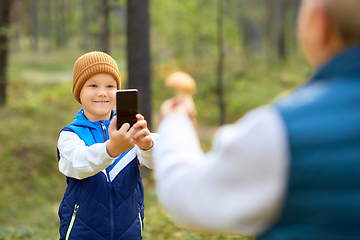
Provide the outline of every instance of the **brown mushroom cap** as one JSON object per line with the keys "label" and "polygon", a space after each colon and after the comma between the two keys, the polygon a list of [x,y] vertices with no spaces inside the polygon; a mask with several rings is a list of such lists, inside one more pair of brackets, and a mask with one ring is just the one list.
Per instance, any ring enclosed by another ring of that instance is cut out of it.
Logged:
{"label": "brown mushroom cap", "polygon": [[174,72],[168,76],[165,82],[165,85],[169,88],[175,89],[176,91],[181,93],[190,94],[194,93],[196,89],[196,85],[195,81],[192,77],[192,76],[187,73],[183,72]]}

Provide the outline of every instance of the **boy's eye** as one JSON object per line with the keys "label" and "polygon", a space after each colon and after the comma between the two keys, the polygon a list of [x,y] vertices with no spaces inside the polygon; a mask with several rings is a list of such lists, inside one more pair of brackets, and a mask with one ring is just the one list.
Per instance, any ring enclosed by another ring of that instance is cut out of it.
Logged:
{"label": "boy's eye", "polygon": [[115,88],[115,86],[113,85],[108,85],[108,88]]}
{"label": "boy's eye", "polygon": [[93,88],[98,86],[94,85],[96,84],[91,84],[91,85],[88,86],[91,87]]}

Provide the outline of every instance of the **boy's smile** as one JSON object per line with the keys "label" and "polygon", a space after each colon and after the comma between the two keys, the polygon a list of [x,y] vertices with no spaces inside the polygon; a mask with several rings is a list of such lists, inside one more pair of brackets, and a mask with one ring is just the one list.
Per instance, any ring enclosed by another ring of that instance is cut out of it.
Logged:
{"label": "boy's smile", "polygon": [[80,92],[80,99],[84,112],[84,113],[88,120],[93,121],[106,120],[110,120],[111,110],[115,107],[116,99],[117,84],[115,80],[112,75],[104,73],[100,73],[93,76],[86,81]]}

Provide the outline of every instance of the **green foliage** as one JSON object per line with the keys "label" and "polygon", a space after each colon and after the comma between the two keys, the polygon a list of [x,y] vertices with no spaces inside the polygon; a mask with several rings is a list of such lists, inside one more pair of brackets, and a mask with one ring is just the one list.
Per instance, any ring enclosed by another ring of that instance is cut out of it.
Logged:
{"label": "green foliage", "polygon": [[58,238],[54,238],[54,234],[50,232],[45,229],[25,227],[19,228],[4,227],[0,227],[0,239],[3,240],[40,240],[38,239],[47,240],[56,239]]}
{"label": "green foliage", "polygon": [[[224,80],[224,87],[226,114],[225,119],[226,123],[232,123],[248,111],[259,106],[270,103],[282,95],[298,86],[309,78],[310,69],[303,58],[300,54],[293,54],[288,61],[270,65],[267,65],[265,61],[256,57],[250,58],[246,58],[243,56],[235,56],[226,60]],[[189,64],[177,62],[167,62],[169,63],[159,64],[153,71],[153,102],[155,110],[159,109],[161,104],[165,99],[173,96],[174,92],[165,88],[164,81],[168,74],[180,69],[189,73],[195,78],[197,85],[197,91],[194,96],[195,101],[198,113],[198,121],[200,125],[215,126],[219,125],[219,112],[217,94],[216,75],[214,63],[208,62],[201,64]]]}
{"label": "green foliage", "polygon": [[[56,151],[56,143],[59,130],[71,121],[80,107],[71,94],[72,68],[77,58],[85,52],[78,48],[84,40],[80,22],[82,18],[80,1],[67,1],[67,24],[66,28],[70,37],[63,50],[57,51],[53,49],[45,51],[47,43],[40,41],[39,52],[27,51],[33,40],[25,35],[30,31],[29,12],[23,10],[29,7],[27,1],[22,1],[18,10],[19,23],[13,26],[13,33],[19,30],[25,32],[17,42],[12,42],[9,72],[8,105],[0,111],[0,239],[57,239],[59,222],[57,214],[57,210],[66,186],[65,177],[59,173],[57,166]],[[210,149],[212,136],[218,126],[219,112],[217,103],[216,68],[216,0],[172,1],[151,1],[152,101],[155,131],[157,123],[158,111],[164,99],[171,97],[175,94],[164,86],[164,79],[174,71],[186,71],[194,77],[197,83],[197,91],[194,97],[198,113],[198,131],[204,151]],[[274,101],[280,94],[288,91],[302,83],[308,78],[309,68],[296,49],[292,49],[291,54],[286,62],[268,62],[267,51],[261,38],[259,49],[252,51],[242,46],[243,30],[239,25],[239,19],[245,17],[259,24],[259,29],[264,34],[265,8],[252,3],[264,1],[228,0],[225,7],[224,32],[225,55],[224,74],[224,86],[226,109],[225,121],[231,124],[252,108]],[[158,203],[154,187],[150,184],[145,184],[145,220],[144,239],[231,239],[248,240],[252,237],[221,234],[195,232],[177,225],[162,209]],[[118,63],[124,87],[127,79],[126,64],[124,12],[114,11],[111,15],[111,54]],[[89,4],[89,16],[88,29],[91,36],[91,43],[97,42],[95,36],[99,31],[99,24],[94,3]],[[59,16],[54,14],[49,24],[54,34],[59,23],[55,24]],[[125,8],[125,0],[119,0],[120,6]],[[96,44],[90,44],[91,50],[96,50]],[[57,5],[52,1],[51,10],[55,9]],[[41,19],[46,19],[43,10]]]}
{"label": "green foliage", "polygon": [[[26,57],[22,56],[11,61],[11,66],[18,71],[10,71],[10,82],[8,92],[9,103],[7,107],[0,110],[0,120],[1,124],[0,139],[1,144],[0,151],[0,190],[1,194],[0,201],[0,225],[20,227],[31,223],[31,227],[12,231],[6,229],[2,231],[20,238],[25,231],[35,236],[43,232],[35,229],[48,229],[49,234],[55,236],[58,223],[56,216],[56,202],[60,202],[64,187],[65,180],[57,171],[56,148],[57,135],[62,126],[71,119],[68,112],[77,107],[72,99],[71,88],[69,81],[65,83],[55,83],[51,81],[36,81],[36,79],[22,79],[23,72],[34,72],[38,74],[45,74],[46,70],[41,73],[37,71],[37,65],[26,65]],[[54,69],[55,73],[63,68],[59,63],[58,70]],[[51,78],[51,73],[47,76]],[[44,57],[44,66],[46,62]],[[40,239],[35,237],[32,239]]]}
{"label": "green foliage", "polygon": [[[9,101],[7,107],[0,109],[0,173],[0,240],[11,239],[58,239],[59,218],[56,213],[66,186],[65,177],[60,174],[57,168],[56,149],[57,136],[60,129],[71,121],[77,112],[80,106],[74,99],[71,90],[71,77],[57,81],[55,77],[69,71],[65,66],[75,58],[70,54],[62,52],[54,52],[52,56],[48,58],[38,53],[37,65],[29,63],[27,53],[20,53],[12,55],[10,66]],[[242,236],[197,232],[176,225],[161,208],[157,201],[155,190],[151,184],[146,184],[145,189],[146,218],[145,220],[144,239],[237,239],[241,240],[252,239]],[[46,66],[51,66],[52,70],[46,69]],[[32,73],[29,77],[25,73]],[[37,77],[44,76],[43,80]],[[64,62],[58,62],[62,58]]]}
{"label": "green foliage", "polygon": [[143,236],[144,239],[150,239],[165,240],[170,239],[193,240],[202,240],[200,239],[213,240],[253,240],[253,237],[247,235],[225,234],[218,234],[203,232],[193,231],[189,229],[184,228],[178,225],[172,220],[170,216],[166,214],[157,201],[157,197],[155,189],[152,187],[148,186],[145,192],[145,217],[144,221],[145,225],[145,230]]}

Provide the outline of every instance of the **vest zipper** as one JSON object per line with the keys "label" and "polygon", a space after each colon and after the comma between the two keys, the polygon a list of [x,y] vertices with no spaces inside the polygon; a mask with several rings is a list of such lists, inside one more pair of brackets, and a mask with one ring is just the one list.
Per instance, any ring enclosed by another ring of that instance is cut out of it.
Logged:
{"label": "vest zipper", "polygon": [[101,125],[103,135],[104,143],[107,139],[106,130],[106,128],[105,124],[101,121],[99,121]]}
{"label": "vest zipper", "polygon": [[141,236],[142,238],[143,229],[143,225],[141,215],[140,204],[138,204],[138,214],[140,222],[141,232]]}
{"label": "vest zipper", "polygon": [[[108,180],[109,180],[110,190],[110,203],[109,207],[110,213],[110,239],[113,240],[114,238],[114,224],[113,207],[113,197],[112,192],[113,194],[113,188],[111,180],[110,182],[110,177],[109,170],[107,167],[106,171]],[[99,121],[102,129],[103,136],[104,142],[107,141],[106,128],[105,124],[101,121]]]}
{"label": "vest zipper", "polygon": [[75,204],[74,210],[72,216],[67,232],[66,236],[66,240],[68,240],[72,229],[73,225],[75,221],[76,215],[79,208],[79,205]]}
{"label": "vest zipper", "polygon": [[113,194],[112,196],[113,190],[113,186],[111,180],[110,182],[110,177],[108,168],[107,167],[106,172],[109,180],[110,190],[110,203],[109,207],[110,213],[110,239],[113,240],[114,238],[114,222],[113,205]]}

